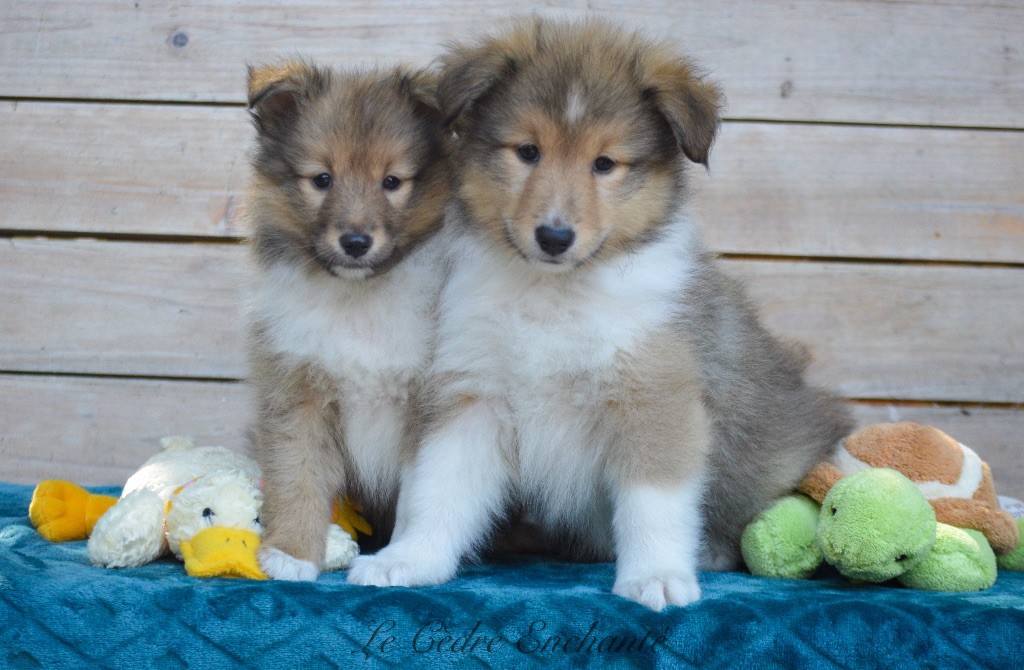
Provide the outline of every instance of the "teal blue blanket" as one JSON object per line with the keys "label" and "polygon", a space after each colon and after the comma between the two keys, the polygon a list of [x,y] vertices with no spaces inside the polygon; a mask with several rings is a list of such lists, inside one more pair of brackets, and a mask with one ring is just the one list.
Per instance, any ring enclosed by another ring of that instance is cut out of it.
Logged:
{"label": "teal blue blanket", "polygon": [[312,584],[188,578],[179,563],[168,560],[133,570],[106,570],[89,566],[83,542],[50,544],[33,531],[26,515],[31,488],[0,483],[0,667],[204,668],[209,667],[493,667],[558,666],[806,668],[860,667],[1024,668],[1024,573],[1003,573],[994,588],[975,594],[940,594],[885,587],[856,587],[835,576],[811,581],[766,580],[743,574],[701,574],[704,599],[692,606],[655,613],[609,594],[614,569],[608,564],[575,565],[525,559],[465,568],[450,585],[415,589],[380,589],[348,586],[341,574],[329,574]]}

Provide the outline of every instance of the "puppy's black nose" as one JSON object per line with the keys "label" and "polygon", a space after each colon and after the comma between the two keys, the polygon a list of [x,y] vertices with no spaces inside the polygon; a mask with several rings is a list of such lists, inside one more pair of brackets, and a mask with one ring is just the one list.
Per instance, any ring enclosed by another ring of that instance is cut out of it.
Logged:
{"label": "puppy's black nose", "polygon": [[542,225],[535,229],[535,239],[542,250],[549,255],[556,256],[563,253],[573,244],[575,237],[573,230],[569,228],[559,227],[558,228],[546,225]]}
{"label": "puppy's black nose", "polygon": [[360,257],[367,253],[372,245],[373,241],[372,237],[368,235],[359,233],[350,233],[341,236],[339,240],[340,245],[346,254],[354,258]]}

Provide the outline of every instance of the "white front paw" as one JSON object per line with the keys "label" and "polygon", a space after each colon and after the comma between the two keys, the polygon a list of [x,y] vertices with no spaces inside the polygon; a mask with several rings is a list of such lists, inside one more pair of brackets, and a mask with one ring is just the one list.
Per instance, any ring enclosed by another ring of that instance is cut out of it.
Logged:
{"label": "white front paw", "polygon": [[258,558],[260,566],[264,573],[272,579],[287,581],[315,581],[319,574],[319,569],[311,562],[295,558],[277,548],[264,546],[259,549]]}
{"label": "white front paw", "polygon": [[417,559],[411,559],[396,551],[389,551],[388,547],[374,555],[355,557],[348,572],[347,581],[353,584],[373,586],[413,586],[439,584],[448,581],[454,576],[455,568],[437,562],[433,562],[424,557]]}
{"label": "white front paw", "polygon": [[624,576],[617,578],[612,593],[644,605],[655,611],[662,611],[667,605],[685,606],[700,599],[701,592],[695,573],[678,573],[636,577]]}

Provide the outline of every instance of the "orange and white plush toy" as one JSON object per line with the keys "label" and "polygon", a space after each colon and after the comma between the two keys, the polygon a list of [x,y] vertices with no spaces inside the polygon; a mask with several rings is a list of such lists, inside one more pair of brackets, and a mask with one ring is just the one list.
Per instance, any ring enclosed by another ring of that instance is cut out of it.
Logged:
{"label": "orange and white plush toy", "polygon": [[933,426],[904,422],[871,425],[856,432],[845,440],[831,463],[820,463],[797,489],[821,503],[831,488],[843,477],[872,468],[889,468],[901,473],[912,481],[932,506],[937,521],[960,528],[977,530],[983,534],[996,554],[1004,554],[1013,550],[1018,544],[1018,530],[1016,520],[1001,508],[995,490],[991,469],[974,451]]}
{"label": "orange and white plush toy", "polygon": [[[53,542],[88,538],[88,556],[94,565],[111,568],[135,567],[155,560],[169,552],[184,561],[187,574],[200,577],[222,576],[266,579],[255,559],[262,531],[258,514],[264,498],[259,490],[260,472],[254,460],[223,447],[197,447],[190,438],[171,437],[160,440],[163,448],[127,480],[120,499],[92,494],[73,483],[55,480],[44,481],[37,486],[30,507],[30,519],[42,535]],[[356,529],[368,535],[371,528],[348,502],[336,506],[334,523],[329,527],[324,571],[346,568],[359,550],[354,540]]]}

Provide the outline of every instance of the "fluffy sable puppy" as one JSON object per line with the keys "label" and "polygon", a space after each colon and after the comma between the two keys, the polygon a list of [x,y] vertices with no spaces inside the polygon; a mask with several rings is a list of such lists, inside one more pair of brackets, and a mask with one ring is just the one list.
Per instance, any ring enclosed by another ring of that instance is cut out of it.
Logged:
{"label": "fluffy sable puppy", "polygon": [[689,603],[700,596],[696,572],[705,510],[703,565],[723,570],[737,565],[740,532],[751,518],[792,487],[848,433],[849,423],[841,402],[804,384],[802,358],[763,330],[739,286],[720,272],[703,248],[686,208],[685,160],[705,164],[719,122],[720,92],[669,48],[601,22],[558,23],[535,20],[467,46],[454,46],[444,58],[438,98],[455,134],[458,183],[445,234],[450,236],[451,275],[441,297],[439,343],[428,386],[429,417],[415,460],[399,498],[396,531],[390,545],[376,555],[357,558],[348,580],[359,584],[406,585],[437,583],[453,577],[461,558],[481,548],[496,518],[516,507],[581,556],[617,561],[614,592],[655,609]]}
{"label": "fluffy sable puppy", "polygon": [[441,283],[439,230],[450,191],[445,142],[432,81],[425,73],[402,69],[362,72],[336,72],[297,62],[249,70],[249,103],[259,137],[247,210],[256,269],[251,301],[252,384],[256,394],[255,453],[263,472],[265,502],[261,514],[266,533],[258,559],[266,574],[277,579],[310,580],[318,576],[333,499],[341,492],[364,502],[383,533],[394,506],[400,469],[414,443],[414,400],[426,368],[436,321],[434,312]]}

